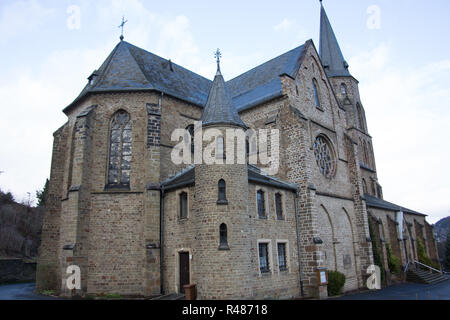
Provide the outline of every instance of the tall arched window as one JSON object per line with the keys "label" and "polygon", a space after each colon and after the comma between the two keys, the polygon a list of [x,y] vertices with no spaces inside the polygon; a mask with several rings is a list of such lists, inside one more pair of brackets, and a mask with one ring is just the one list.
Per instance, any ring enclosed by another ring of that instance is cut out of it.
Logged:
{"label": "tall arched window", "polygon": [[220,239],[219,250],[229,250],[229,247],[227,239],[227,227],[225,223],[222,223],[219,228],[219,237]]}
{"label": "tall arched window", "polygon": [[363,190],[364,194],[367,194],[367,184],[365,179],[363,177],[362,182]]}
{"label": "tall arched window", "polygon": [[369,161],[369,153],[367,151],[367,146],[366,141],[363,141],[364,147],[364,164],[368,166],[370,166]]}
{"label": "tall arched window", "polygon": [[316,107],[320,108],[320,102],[319,93],[318,84],[316,80],[317,79],[313,79],[312,84],[313,84],[313,88],[315,103]]}
{"label": "tall arched window", "polygon": [[370,142],[368,142],[368,149],[369,159],[369,163],[372,169],[376,168],[375,167],[375,164],[373,150],[372,146]]}
{"label": "tall arched window", "polygon": [[266,218],[265,201],[265,194],[263,190],[258,190],[257,193],[257,206],[258,214],[259,218]]}
{"label": "tall arched window", "polygon": [[228,204],[228,202],[226,198],[226,183],[222,178],[218,183],[218,199],[217,204]]}
{"label": "tall arched window", "polygon": [[130,182],[131,160],[131,152],[132,132],[130,116],[125,110],[120,110],[114,114],[111,121],[110,138],[110,145],[108,173],[108,185],[114,187],[114,186],[121,187],[129,187]]}
{"label": "tall arched window", "polygon": [[358,102],[356,106],[357,112],[357,117],[359,129],[360,129],[365,132],[364,119],[362,109],[360,104]]}

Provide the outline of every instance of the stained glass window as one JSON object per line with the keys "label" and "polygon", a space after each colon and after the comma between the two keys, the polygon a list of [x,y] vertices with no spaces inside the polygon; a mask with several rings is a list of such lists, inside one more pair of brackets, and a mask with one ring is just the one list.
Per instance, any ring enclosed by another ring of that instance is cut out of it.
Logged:
{"label": "stained glass window", "polygon": [[108,183],[110,185],[129,186],[130,182],[131,160],[131,150],[132,134],[130,116],[126,111],[120,110],[114,114],[111,124],[110,137],[110,147],[109,162]]}

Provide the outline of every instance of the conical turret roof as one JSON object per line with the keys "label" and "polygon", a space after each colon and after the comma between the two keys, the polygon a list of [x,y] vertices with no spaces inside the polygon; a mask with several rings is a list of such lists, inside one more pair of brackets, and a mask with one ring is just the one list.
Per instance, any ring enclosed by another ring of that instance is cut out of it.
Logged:
{"label": "conical turret roof", "polygon": [[207,102],[204,108],[202,118],[202,126],[219,125],[229,125],[238,126],[243,128],[247,128],[246,126],[239,116],[232,102],[231,96],[228,91],[223,77],[221,73],[219,63],[218,64],[217,72],[215,77],[207,99]]}

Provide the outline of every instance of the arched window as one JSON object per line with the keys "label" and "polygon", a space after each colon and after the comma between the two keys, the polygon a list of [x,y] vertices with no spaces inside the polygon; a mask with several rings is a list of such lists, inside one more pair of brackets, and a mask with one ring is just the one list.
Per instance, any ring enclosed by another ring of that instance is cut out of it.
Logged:
{"label": "arched window", "polygon": [[224,223],[222,223],[219,228],[219,235],[220,241],[219,250],[229,250],[229,247],[227,239],[227,225]]}
{"label": "arched window", "polygon": [[278,193],[275,194],[275,206],[277,218],[279,220],[283,220],[283,213],[282,198],[282,194],[278,192]]}
{"label": "arched window", "polygon": [[188,215],[188,199],[187,194],[186,192],[182,192],[179,194],[179,198],[180,204],[179,202],[180,208],[179,210],[180,214],[180,219],[186,219]]}
{"label": "arched window", "polygon": [[132,131],[130,117],[128,113],[124,110],[120,110],[114,114],[111,121],[110,138],[109,164],[108,169],[108,186],[129,187],[130,182],[131,160],[131,153]]}
{"label": "arched window", "polygon": [[222,178],[218,183],[218,199],[217,204],[228,204],[228,202],[226,198],[226,183]]}
{"label": "arched window", "polygon": [[370,166],[369,161],[369,153],[367,151],[367,146],[366,141],[363,142],[364,146],[364,164],[368,166]]}
{"label": "arched window", "polygon": [[369,163],[372,169],[376,168],[375,167],[375,163],[374,159],[373,150],[372,146],[370,142],[368,142],[368,149],[369,159]]}
{"label": "arched window", "polygon": [[265,203],[265,194],[263,190],[258,190],[257,193],[257,206],[258,214],[259,218],[266,218]]}
{"label": "arched window", "polygon": [[191,146],[191,151],[193,154],[194,150],[194,124],[193,126],[192,124],[187,127],[186,128],[186,129],[189,133],[190,134]]}
{"label": "arched window", "polygon": [[360,129],[365,132],[364,119],[362,109],[360,104],[358,102],[356,106],[357,110],[357,117],[359,129]]}
{"label": "arched window", "polygon": [[319,93],[318,84],[316,80],[317,79],[313,79],[312,84],[313,84],[313,88],[315,103],[316,107],[320,108],[320,102]]}
{"label": "arched window", "polygon": [[347,88],[345,84],[343,82],[340,87],[341,91],[341,94],[344,96],[348,95],[347,94]]}
{"label": "arched window", "polygon": [[365,179],[362,179],[362,183],[363,189],[364,194],[367,194],[367,184]]}

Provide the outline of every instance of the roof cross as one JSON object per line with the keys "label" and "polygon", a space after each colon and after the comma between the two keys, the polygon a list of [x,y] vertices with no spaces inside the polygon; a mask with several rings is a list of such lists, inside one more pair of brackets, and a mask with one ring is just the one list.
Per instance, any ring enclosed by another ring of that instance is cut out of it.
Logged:
{"label": "roof cross", "polygon": [[215,59],[216,57],[217,63],[217,69],[219,73],[220,71],[220,59],[222,56],[222,55],[219,48],[218,48],[214,54]]}
{"label": "roof cross", "polygon": [[123,15],[122,19],[122,23],[117,27],[120,28],[121,28],[121,34],[120,39],[122,42],[124,38],[123,33],[124,26],[128,21],[127,19],[126,21]]}

